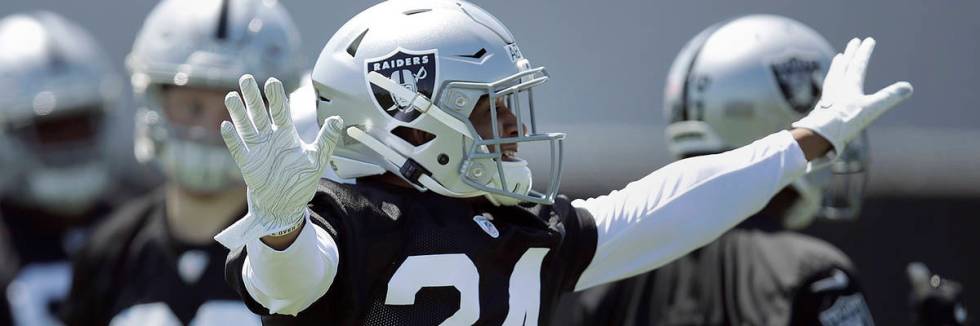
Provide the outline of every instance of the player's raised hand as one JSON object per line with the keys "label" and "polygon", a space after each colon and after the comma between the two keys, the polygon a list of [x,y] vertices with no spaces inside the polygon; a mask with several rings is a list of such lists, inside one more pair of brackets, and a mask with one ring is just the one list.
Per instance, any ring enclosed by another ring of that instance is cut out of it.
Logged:
{"label": "player's raised hand", "polygon": [[216,240],[229,248],[238,248],[247,241],[288,229],[298,224],[304,217],[306,205],[313,197],[320,177],[328,163],[343,124],[339,117],[327,118],[314,143],[306,144],[302,142],[293,124],[285,91],[280,80],[271,77],[265,84],[265,94],[270,106],[267,110],[255,79],[250,75],[243,75],[240,80],[241,96],[236,92],[230,92],[224,100],[233,122],[224,121],[220,126],[222,135],[227,146],[240,169],[247,187],[248,215],[216,236]]}
{"label": "player's raised hand", "polygon": [[811,129],[829,141],[837,153],[842,153],[845,145],[881,115],[911,96],[913,89],[911,84],[905,81],[897,82],[873,94],[865,94],[863,89],[867,65],[876,44],[875,40],[869,37],[862,41],[856,38],[849,42],[844,53],[835,55],[823,84],[822,97],[810,114],[792,125],[793,127]]}

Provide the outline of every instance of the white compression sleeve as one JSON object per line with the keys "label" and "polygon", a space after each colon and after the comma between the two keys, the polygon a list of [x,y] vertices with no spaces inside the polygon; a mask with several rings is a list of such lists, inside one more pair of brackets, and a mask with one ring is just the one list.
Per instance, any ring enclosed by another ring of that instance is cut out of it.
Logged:
{"label": "white compression sleeve", "polygon": [[597,247],[593,260],[580,277],[575,290],[580,290],[647,272],[708,243],[764,207],[776,193],[805,172],[807,162],[798,144],[788,131],[781,131],[734,150],[718,154],[691,158],[672,163],[610,194],[585,200],[574,200],[572,204],[591,213],[597,225]]}
{"label": "white compression sleeve", "polygon": [[242,279],[247,291],[252,298],[273,313],[291,315],[295,315],[308,307],[327,292],[335,277],[339,262],[339,254],[335,241],[327,232],[311,222],[307,211],[305,224],[295,242],[283,251],[272,249],[258,239],[246,242],[247,255],[242,270]]}

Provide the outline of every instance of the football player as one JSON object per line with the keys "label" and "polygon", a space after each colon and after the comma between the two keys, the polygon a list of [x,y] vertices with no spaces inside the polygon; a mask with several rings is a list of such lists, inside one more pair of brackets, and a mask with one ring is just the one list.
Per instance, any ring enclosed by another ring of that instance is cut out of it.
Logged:
{"label": "football player", "polygon": [[[795,232],[807,226],[818,216],[841,220],[854,219],[858,214],[867,166],[866,146],[862,136],[852,141],[833,164],[809,171],[779,191],[765,207],[711,243],[652,272],[579,294],[575,324],[587,325],[869,325],[873,323],[852,263],[841,251],[826,242]],[[753,140],[789,127],[812,110],[821,96],[823,82],[836,52],[825,39],[809,27],[789,18],[767,15],[751,15],[721,22],[706,29],[689,42],[674,61],[666,83],[664,111],[669,123],[665,133],[670,152],[678,159],[719,153],[750,144]]]}
{"label": "football player", "polygon": [[300,79],[301,64],[299,35],[288,13],[275,1],[245,0],[166,0],[158,4],[148,16],[127,59],[132,85],[141,103],[137,113],[135,154],[139,160],[156,163],[165,175],[165,184],[157,191],[132,201],[99,227],[78,256],[69,303],[64,312],[67,322],[72,325],[221,324],[245,325],[258,323],[258,318],[247,310],[235,292],[224,283],[223,268],[226,252],[211,238],[245,212],[245,189],[238,169],[224,145],[215,125],[229,116],[222,103],[225,92],[236,85],[239,76],[248,73],[264,76],[279,75],[287,82],[286,89],[293,89]]}
{"label": "football player", "polygon": [[71,278],[70,257],[82,244],[90,226],[109,212],[114,201],[109,195],[118,185],[108,157],[109,131],[125,122],[117,117],[123,89],[122,78],[114,69],[97,42],[82,28],[54,13],[41,11],[15,14],[0,20],[0,88],[4,94],[0,98],[0,161],[2,167],[0,182],[9,184],[0,200],[0,215],[9,232],[0,235],[0,241],[9,241],[18,259],[3,257],[3,270],[16,270],[16,275],[0,293],[9,304],[15,324],[32,325],[56,324],[56,308],[66,298]]}
{"label": "football player", "polygon": [[[704,245],[764,206],[771,197],[807,171],[827,163],[878,116],[911,94],[911,86],[903,81],[869,96],[862,91],[865,68],[875,40],[853,40],[843,54],[836,55],[817,108],[787,129],[731,151],[687,159],[671,164],[606,196],[572,201],[557,194],[563,134],[540,132],[535,125],[533,89],[549,80],[545,68],[533,66],[520,50],[513,35],[489,13],[464,0],[386,1],[358,14],[337,31],[324,48],[313,70],[322,129],[312,144],[301,143],[292,124],[283,84],[274,78],[264,83],[267,106],[255,78],[247,75],[240,80],[240,91],[225,96],[232,121],[221,122],[221,132],[247,184],[248,213],[215,238],[233,250],[226,265],[228,281],[267,324],[298,323],[341,325],[548,325],[557,296],[646,272]],[[537,143],[552,153],[545,185],[532,188],[530,170],[519,151]],[[358,177],[354,186],[318,179],[328,165],[342,177]]]}

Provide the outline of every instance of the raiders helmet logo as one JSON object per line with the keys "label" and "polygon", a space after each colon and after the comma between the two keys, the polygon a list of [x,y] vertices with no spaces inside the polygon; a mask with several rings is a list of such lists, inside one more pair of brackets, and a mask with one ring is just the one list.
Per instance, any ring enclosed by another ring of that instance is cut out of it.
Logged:
{"label": "raiders helmet logo", "polygon": [[[365,60],[365,75],[376,72],[390,79],[413,92],[423,95],[431,100],[435,91],[438,67],[436,50],[422,51],[411,51],[400,48],[389,54],[379,58]],[[396,96],[378,86],[368,82],[368,87],[372,94],[376,106],[398,120],[411,123],[421,113],[411,106],[412,99]]]}
{"label": "raiders helmet logo", "polygon": [[806,60],[795,57],[792,57],[787,60],[775,63],[771,67],[774,75],[782,95],[793,110],[801,114],[805,114],[811,110],[820,98],[822,82],[824,77],[819,62],[810,60]]}

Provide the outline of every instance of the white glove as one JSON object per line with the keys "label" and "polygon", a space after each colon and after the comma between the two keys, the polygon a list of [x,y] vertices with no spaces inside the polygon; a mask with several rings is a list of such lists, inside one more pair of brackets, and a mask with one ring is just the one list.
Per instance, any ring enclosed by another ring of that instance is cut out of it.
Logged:
{"label": "white glove", "polygon": [[303,143],[294,127],[282,83],[273,77],[265,83],[265,93],[271,110],[266,110],[260,91],[252,75],[243,75],[239,82],[244,103],[238,93],[230,92],[224,100],[233,122],[224,121],[221,125],[221,133],[227,146],[240,169],[247,187],[248,212],[246,216],[218,234],[215,239],[229,249],[239,248],[247,241],[293,228],[300,224],[307,214],[306,207],[314,195],[319,179],[328,163],[343,124],[339,117],[328,117],[312,145]]}
{"label": "white glove", "polygon": [[881,115],[912,95],[913,88],[910,83],[904,81],[895,83],[871,95],[865,95],[863,90],[866,68],[875,45],[875,39],[868,37],[863,42],[855,38],[849,42],[844,53],[835,55],[823,84],[822,97],[815,107],[807,116],[791,125],[795,128],[804,128],[812,130],[823,137],[831,143],[836,153],[842,153],[846,144]]}

